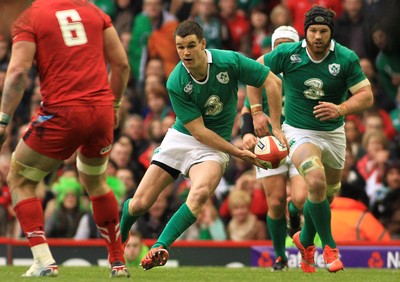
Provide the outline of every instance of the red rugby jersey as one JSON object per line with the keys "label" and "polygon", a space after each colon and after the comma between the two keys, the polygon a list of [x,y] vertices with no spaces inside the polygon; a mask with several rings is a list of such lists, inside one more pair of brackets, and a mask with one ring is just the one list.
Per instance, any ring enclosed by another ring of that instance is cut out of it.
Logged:
{"label": "red rugby jersey", "polygon": [[112,25],[110,17],[94,5],[84,0],[57,0],[53,1],[43,0],[36,0],[29,8],[22,13],[14,23],[12,28],[13,44],[20,41],[30,41],[36,43],[35,63],[39,72],[41,91],[44,105],[51,106],[96,105],[111,105],[114,98],[108,80],[108,74],[103,52],[103,31]]}

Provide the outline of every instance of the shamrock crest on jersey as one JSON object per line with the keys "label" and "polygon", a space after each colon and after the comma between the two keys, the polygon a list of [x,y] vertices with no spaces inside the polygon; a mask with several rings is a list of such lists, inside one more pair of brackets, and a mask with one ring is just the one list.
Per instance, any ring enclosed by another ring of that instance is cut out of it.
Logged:
{"label": "shamrock crest on jersey", "polygon": [[229,81],[229,77],[228,72],[224,71],[226,72],[220,72],[216,77],[219,82],[223,84],[227,84]]}

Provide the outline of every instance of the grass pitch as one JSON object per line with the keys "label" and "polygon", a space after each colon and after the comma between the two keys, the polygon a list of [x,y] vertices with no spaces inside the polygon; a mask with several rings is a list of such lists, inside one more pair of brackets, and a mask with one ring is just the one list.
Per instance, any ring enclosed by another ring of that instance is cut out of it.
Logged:
{"label": "grass pitch", "polygon": [[[336,273],[330,273],[324,269],[317,269],[316,273],[312,274],[308,274],[302,273],[300,269],[291,269],[286,272],[272,272],[267,268],[256,268],[250,267],[236,268],[214,267],[181,267],[175,268],[161,267],[147,271],[137,268],[130,268],[131,279],[122,279],[122,281],[147,281],[168,282],[189,281],[198,282],[209,281],[216,282],[236,281],[241,282],[250,281],[254,282],[261,281],[288,281],[292,282],[311,281],[337,281],[342,282],[349,281],[354,282],[393,281],[400,281],[400,270],[382,269],[368,269],[354,268]],[[110,281],[108,268],[104,267],[59,267],[59,276],[56,278],[20,278],[20,275],[29,267],[11,266],[0,266],[0,282],[11,282],[24,280],[29,281],[39,281],[72,282],[78,282],[83,281],[88,282],[92,282]]]}

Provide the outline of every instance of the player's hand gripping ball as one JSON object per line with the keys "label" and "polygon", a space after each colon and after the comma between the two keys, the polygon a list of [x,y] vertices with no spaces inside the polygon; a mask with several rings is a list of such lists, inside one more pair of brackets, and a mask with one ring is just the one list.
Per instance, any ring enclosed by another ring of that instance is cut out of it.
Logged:
{"label": "player's hand gripping ball", "polygon": [[273,169],[277,168],[282,165],[285,161],[288,154],[287,148],[282,144],[280,142],[276,137],[272,136],[266,136],[261,138],[260,138],[258,142],[255,147],[254,151],[260,163],[267,169]]}

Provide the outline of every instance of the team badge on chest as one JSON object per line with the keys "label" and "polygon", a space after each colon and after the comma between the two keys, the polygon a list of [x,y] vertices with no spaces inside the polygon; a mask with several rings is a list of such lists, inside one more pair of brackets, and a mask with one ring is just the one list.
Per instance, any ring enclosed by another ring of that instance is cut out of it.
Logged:
{"label": "team badge on chest", "polygon": [[229,81],[229,76],[227,71],[223,72],[220,72],[216,77],[219,82],[223,84],[227,84]]}
{"label": "team badge on chest", "polygon": [[334,76],[337,76],[339,74],[340,70],[340,65],[335,63],[333,64],[329,64],[328,67],[329,72]]}

